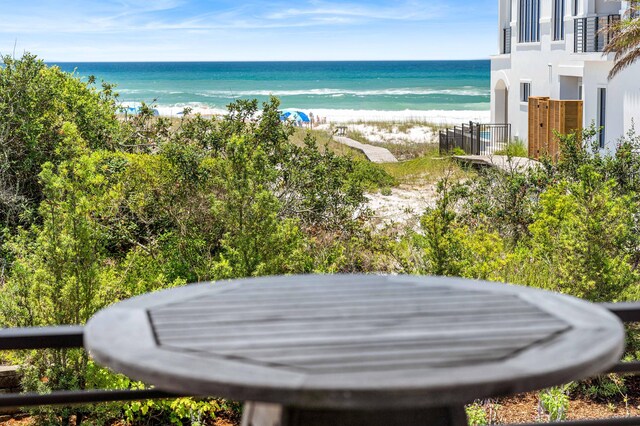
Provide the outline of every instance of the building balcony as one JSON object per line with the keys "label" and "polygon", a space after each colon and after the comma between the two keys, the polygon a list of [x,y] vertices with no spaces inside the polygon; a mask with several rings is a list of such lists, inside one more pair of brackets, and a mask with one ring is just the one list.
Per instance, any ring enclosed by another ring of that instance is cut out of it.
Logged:
{"label": "building balcony", "polygon": [[582,18],[578,18],[574,20],[574,52],[579,53],[602,52],[611,39],[612,33],[606,29],[609,25],[620,20],[620,15],[606,15],[602,16],[593,16]]}

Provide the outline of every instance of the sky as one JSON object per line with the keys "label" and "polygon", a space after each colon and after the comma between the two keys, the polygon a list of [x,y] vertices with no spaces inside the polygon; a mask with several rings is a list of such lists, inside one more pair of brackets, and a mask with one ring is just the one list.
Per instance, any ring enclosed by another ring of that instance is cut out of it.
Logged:
{"label": "sky", "polygon": [[496,53],[498,40],[497,21],[497,0],[300,0],[294,1],[264,0],[0,0],[0,54],[20,56],[26,50],[49,62],[110,61],[266,61],[289,60],[393,60],[480,59]]}

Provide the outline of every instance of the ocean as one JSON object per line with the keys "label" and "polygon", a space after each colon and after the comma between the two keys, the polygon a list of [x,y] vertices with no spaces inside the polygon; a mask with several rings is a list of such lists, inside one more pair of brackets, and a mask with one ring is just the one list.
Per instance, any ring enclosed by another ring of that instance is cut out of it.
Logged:
{"label": "ocean", "polygon": [[153,103],[163,115],[173,115],[187,106],[201,112],[217,113],[235,99],[254,99],[265,101],[270,95],[279,96],[283,109],[297,109],[331,116],[370,117],[430,117],[437,113],[444,117],[484,115],[488,111],[490,99],[490,60],[474,60],[470,61],[365,61],[343,62],[145,62],[55,63],[63,70],[76,73],[84,78],[92,75],[101,80],[116,84],[120,99],[126,105],[134,105],[140,102]]}

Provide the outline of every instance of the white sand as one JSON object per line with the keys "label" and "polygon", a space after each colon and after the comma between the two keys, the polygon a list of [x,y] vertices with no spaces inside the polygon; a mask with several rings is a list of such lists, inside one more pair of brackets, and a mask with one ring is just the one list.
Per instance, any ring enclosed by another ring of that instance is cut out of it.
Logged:
{"label": "white sand", "polygon": [[[427,125],[416,124],[406,129],[401,131],[398,126],[392,126],[391,129],[378,127],[374,124],[345,124],[349,132],[356,131],[362,134],[368,140],[372,142],[383,143],[403,144],[408,143],[435,143],[435,135],[431,126]],[[326,130],[330,130],[331,125],[327,124],[323,124],[316,127],[317,129]]]}
{"label": "white sand", "polygon": [[367,194],[367,207],[372,210],[374,221],[380,225],[394,224],[404,224],[416,229],[419,225],[419,219],[425,212],[428,207],[435,207],[436,193],[436,184],[421,186],[408,186],[402,185],[397,188],[392,188],[390,195],[383,195],[380,193]]}
{"label": "white sand", "polygon": [[[488,122],[490,115],[490,111],[455,111],[433,110],[424,111],[420,110],[388,111],[360,110],[332,109],[307,109],[301,108],[302,112],[311,113],[316,117],[323,117],[327,123],[341,123],[363,121],[376,121],[395,122],[418,121],[437,124],[458,124],[470,121]],[[212,107],[198,103],[191,103],[171,106],[160,105],[155,107],[161,116],[180,117],[182,112],[186,108],[192,108],[192,114],[200,114],[205,116],[220,115],[226,114],[226,109]],[[124,102],[123,106],[137,107],[140,103],[132,102]]]}
{"label": "white sand", "polygon": [[315,115],[313,116],[326,118],[326,121],[332,123],[341,123],[361,121],[377,121],[394,122],[421,121],[426,123],[443,124],[458,124],[470,121],[488,122],[490,119],[490,111],[469,111],[463,110],[455,111],[433,110],[375,111],[365,110],[313,109],[309,111]]}

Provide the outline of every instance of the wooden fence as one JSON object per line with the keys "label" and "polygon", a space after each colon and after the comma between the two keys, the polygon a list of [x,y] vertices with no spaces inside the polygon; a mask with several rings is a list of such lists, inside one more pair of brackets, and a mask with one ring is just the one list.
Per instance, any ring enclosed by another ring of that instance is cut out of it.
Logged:
{"label": "wooden fence", "polygon": [[530,158],[538,159],[545,156],[557,160],[559,153],[559,140],[555,133],[566,134],[572,133],[582,129],[583,116],[583,101],[577,100],[554,100],[547,97],[529,97],[528,126],[528,153]]}

